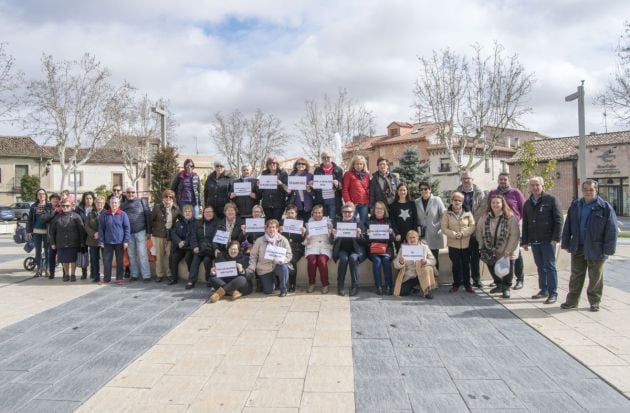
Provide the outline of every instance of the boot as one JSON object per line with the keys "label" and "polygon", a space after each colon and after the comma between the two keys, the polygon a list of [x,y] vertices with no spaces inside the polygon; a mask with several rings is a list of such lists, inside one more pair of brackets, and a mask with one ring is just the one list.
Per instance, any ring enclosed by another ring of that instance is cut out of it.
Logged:
{"label": "boot", "polygon": [[215,303],[221,299],[226,293],[224,289],[223,288],[219,288],[210,296],[209,300],[211,303]]}
{"label": "boot", "polygon": [[241,297],[243,295],[238,290],[234,290],[231,294],[232,298],[232,302],[233,301]]}

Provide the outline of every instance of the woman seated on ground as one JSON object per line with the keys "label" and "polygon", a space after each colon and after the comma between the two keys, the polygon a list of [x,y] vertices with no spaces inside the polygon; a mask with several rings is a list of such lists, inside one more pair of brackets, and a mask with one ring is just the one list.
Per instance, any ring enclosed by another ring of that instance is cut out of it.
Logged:
{"label": "woman seated on ground", "polygon": [[63,213],[57,217],[53,224],[51,232],[51,248],[57,251],[57,258],[58,262],[62,263],[64,271],[63,282],[69,281],[76,282],[76,277],[75,273],[76,269],[77,253],[86,251],[85,242],[86,236],[82,219],[77,213],[72,210],[72,205],[69,200],[64,200],[61,205]]}
{"label": "woman seated on ground", "polygon": [[191,245],[193,252],[193,257],[190,269],[188,282],[185,288],[190,289],[194,287],[198,279],[198,275],[201,262],[203,262],[205,271],[205,278],[207,282],[210,276],[210,272],[215,256],[213,241],[216,231],[216,222],[213,206],[206,206],[203,211],[202,219],[195,225],[195,229],[192,234],[191,241]]}
{"label": "woman seated on ground", "polygon": [[[510,290],[513,276],[514,262],[518,256],[520,233],[520,229],[516,218],[507,204],[503,196],[498,194],[490,196],[490,202],[486,213],[482,215],[476,228],[476,236],[479,244],[481,260],[485,262],[496,285],[490,292],[491,294],[498,293],[502,293],[503,298],[510,298]],[[509,257],[510,263],[509,273],[502,278],[495,274],[495,264],[497,260],[504,257]]]}
{"label": "woman seated on ground", "polygon": [[216,264],[211,269],[211,273],[208,279],[209,285],[215,288],[215,292],[210,296],[209,301],[213,303],[217,302],[221,298],[226,295],[231,295],[233,301],[244,295],[249,295],[253,290],[252,286],[253,280],[246,278],[245,266],[247,259],[240,251],[240,243],[237,241],[231,241],[228,247],[227,252],[223,253],[216,259],[216,263],[232,261],[236,262],[236,275],[232,276],[222,277],[217,276]]}
{"label": "woman seated on ground", "polygon": [[381,267],[383,271],[385,288],[385,292],[388,296],[393,294],[393,288],[392,269],[391,265],[394,253],[394,247],[395,237],[393,228],[390,225],[390,221],[385,204],[381,201],[377,201],[374,205],[371,217],[369,221],[369,225],[387,225],[389,228],[389,239],[372,239],[372,232],[369,228],[367,232],[369,239],[369,244],[368,248],[369,258],[372,262],[372,267],[375,286],[375,293],[378,295],[383,295],[383,290],[381,280]]}
{"label": "woman seated on ground", "polygon": [[192,235],[195,230],[194,211],[192,205],[187,204],[182,207],[182,216],[179,217],[171,231],[172,245],[172,251],[169,260],[170,270],[172,275],[172,279],[168,285],[178,284],[179,274],[178,270],[180,261],[184,259],[190,273],[193,254],[191,244]]}
{"label": "woman seated on ground", "polygon": [[[287,294],[288,272],[288,263],[291,261],[292,253],[289,241],[278,232],[279,228],[279,223],[276,219],[271,219],[265,223],[265,235],[257,240],[252,248],[247,271],[260,277],[263,293],[270,294],[275,290],[275,284],[274,275],[279,278],[280,290],[280,297],[285,297]],[[267,254],[267,250],[270,246],[283,248],[274,252],[278,253],[273,257],[270,257],[271,251]]]}
{"label": "woman seated on ground", "polygon": [[328,230],[327,234],[315,235],[311,235],[306,231],[306,241],[305,254],[307,258],[307,267],[309,282],[307,292],[312,293],[315,288],[317,271],[318,268],[322,285],[322,294],[327,294],[329,290],[328,265],[328,261],[332,256],[332,245],[330,239],[330,235],[332,228],[332,223],[330,219],[324,216],[324,207],[321,205],[315,205],[311,212],[311,217],[308,223],[326,221]]}
{"label": "woman seated on ground", "polygon": [[[292,258],[289,267],[289,281],[288,292],[295,292],[296,287],[297,267],[299,261],[304,255],[304,244],[303,246],[305,230],[303,225],[300,234],[284,232],[283,226],[281,226],[280,231],[282,235],[289,240],[292,252]],[[297,207],[292,204],[287,207],[285,214],[286,219],[291,219],[298,220],[298,214]]]}
{"label": "woman seated on ground", "polygon": [[395,283],[394,292],[394,296],[409,296],[415,287],[419,287],[421,295],[428,299],[432,299],[431,290],[437,288],[434,269],[436,260],[427,243],[423,241],[417,231],[412,230],[408,232],[406,237],[407,245],[421,245],[423,250],[423,258],[416,261],[407,260],[403,257],[402,246],[394,262],[394,268],[399,270]]}

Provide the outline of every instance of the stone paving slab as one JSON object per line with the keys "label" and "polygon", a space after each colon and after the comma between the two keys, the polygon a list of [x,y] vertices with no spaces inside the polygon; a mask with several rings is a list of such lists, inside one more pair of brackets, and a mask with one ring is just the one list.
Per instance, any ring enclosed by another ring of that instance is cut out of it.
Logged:
{"label": "stone paving slab", "polygon": [[[73,411],[112,378],[150,348],[165,334],[177,325],[202,304],[207,296],[205,291],[188,292],[184,295],[181,289],[154,285],[137,285],[113,286],[100,288],[0,330],[0,411]],[[65,285],[65,289],[72,289],[73,285]]]}

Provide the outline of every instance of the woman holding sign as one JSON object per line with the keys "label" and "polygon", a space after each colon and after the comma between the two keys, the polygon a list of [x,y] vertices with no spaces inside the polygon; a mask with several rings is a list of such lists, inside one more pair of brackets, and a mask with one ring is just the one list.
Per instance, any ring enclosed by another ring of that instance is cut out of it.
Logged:
{"label": "woman holding sign", "polygon": [[217,230],[213,241],[215,250],[215,256],[217,257],[223,252],[227,251],[227,245],[229,245],[230,241],[235,240],[241,242],[244,240],[244,235],[242,229],[242,221],[237,216],[238,211],[236,205],[230,201],[224,208],[224,218],[217,221]]}
{"label": "woman holding sign", "polygon": [[345,278],[348,266],[350,267],[351,279],[351,285],[350,296],[354,296],[358,294],[359,282],[359,264],[366,259],[365,245],[366,243],[364,236],[365,232],[365,228],[355,216],[355,207],[352,202],[348,202],[342,208],[342,219],[336,223],[336,228],[332,230],[331,238],[334,238],[333,253],[333,259],[339,262],[337,279],[338,283],[338,295],[345,296],[344,284],[345,286]]}
{"label": "woman holding sign", "polygon": [[221,254],[217,259],[215,264],[210,271],[211,275],[208,280],[210,285],[215,288],[215,292],[210,296],[209,300],[212,304],[218,301],[225,295],[231,295],[233,301],[244,295],[249,295],[252,291],[252,281],[247,279],[245,270],[247,258],[240,252],[240,245],[238,241],[231,241],[226,252]]}
{"label": "woman holding sign", "polygon": [[319,166],[315,168],[313,180],[315,181],[313,185],[315,196],[315,204],[319,204],[324,206],[324,216],[328,217],[335,223],[341,210],[342,200],[342,190],[343,170],[332,161],[332,153],[327,150],[321,152],[320,158],[322,162]]}
{"label": "woman holding sign", "polygon": [[405,296],[410,295],[414,287],[419,287],[421,295],[428,299],[434,298],[430,290],[437,288],[434,269],[436,260],[429,247],[421,238],[417,231],[412,230],[407,233],[406,239],[407,243],[402,245],[400,250],[394,262],[394,268],[399,270],[396,280],[394,290],[394,296]]}
{"label": "woman holding sign", "polygon": [[190,271],[193,255],[191,244],[191,238],[195,229],[195,222],[193,218],[194,213],[192,204],[185,204],[182,210],[183,215],[178,218],[171,232],[172,246],[172,250],[169,261],[172,279],[167,285],[173,285],[178,283],[179,275],[178,270],[180,261],[184,259],[188,269]]}
{"label": "woman holding sign", "polygon": [[383,295],[381,279],[381,267],[383,271],[385,286],[387,295],[393,295],[393,290],[392,269],[391,264],[394,253],[394,245],[395,237],[394,232],[391,226],[386,206],[383,201],[377,201],[374,205],[367,233],[369,237],[369,257],[372,262],[372,266],[375,286],[377,295]]}
{"label": "woman holding sign", "polygon": [[274,219],[278,221],[282,218],[286,205],[288,190],[288,177],[287,173],[279,168],[277,157],[271,156],[266,161],[266,169],[262,171],[258,184],[260,194],[258,198],[261,199],[261,203],[267,220]]}
{"label": "woman holding sign", "polygon": [[295,292],[296,287],[297,269],[298,262],[304,255],[304,244],[303,246],[305,229],[302,220],[298,218],[297,206],[291,204],[287,207],[283,224],[280,228],[280,231],[284,237],[288,239],[291,247],[292,257],[289,267],[289,281],[288,292]]}
{"label": "woman holding sign", "polygon": [[328,270],[328,261],[332,256],[332,245],[330,241],[330,235],[332,227],[331,221],[326,217],[324,217],[324,207],[321,205],[317,205],[312,208],[311,217],[307,225],[307,229],[305,255],[307,256],[307,267],[309,282],[307,292],[312,293],[315,289],[317,270],[319,268],[320,277],[322,284],[322,294],[327,294],[329,289]]}
{"label": "woman holding sign", "polygon": [[370,175],[367,169],[367,162],[364,156],[358,155],[351,160],[352,169],[345,173],[343,177],[343,186],[342,191],[344,203],[352,203],[360,222],[361,226],[365,226],[367,221],[368,212],[370,179]]}
{"label": "woman holding sign", "polygon": [[[512,282],[514,262],[518,256],[519,243],[520,237],[520,229],[516,218],[502,195],[495,194],[490,197],[488,210],[480,219],[476,229],[476,235],[480,248],[480,254],[481,260],[485,262],[496,285],[490,292],[492,294],[502,292],[503,298],[510,298],[510,287]],[[509,273],[502,278],[495,274],[495,264],[497,260],[504,257],[509,257],[510,261]]]}
{"label": "woman holding sign", "polygon": [[263,289],[263,293],[267,294],[271,294],[275,288],[274,275],[278,277],[280,281],[280,297],[285,297],[287,294],[287,286],[289,273],[288,264],[291,261],[292,253],[289,241],[279,233],[279,222],[274,219],[269,219],[265,225],[265,235],[256,241],[250,255],[249,264],[247,271],[259,275]]}
{"label": "woman holding sign", "polygon": [[443,215],[441,224],[442,232],[446,235],[449,255],[452,265],[453,282],[449,292],[454,293],[458,291],[461,285],[465,286],[465,291],[469,293],[475,293],[471,286],[470,267],[471,252],[469,246],[471,235],[474,235],[475,227],[475,221],[473,215],[463,204],[465,197],[463,193],[459,192],[454,192],[451,196],[451,204],[445,214]]}
{"label": "woman holding sign", "polygon": [[313,175],[309,171],[309,162],[304,158],[298,158],[294,164],[292,173],[288,176],[289,188],[291,192],[289,203],[297,206],[298,218],[305,222],[309,219],[310,213],[313,207],[314,201],[312,188],[313,184]]}

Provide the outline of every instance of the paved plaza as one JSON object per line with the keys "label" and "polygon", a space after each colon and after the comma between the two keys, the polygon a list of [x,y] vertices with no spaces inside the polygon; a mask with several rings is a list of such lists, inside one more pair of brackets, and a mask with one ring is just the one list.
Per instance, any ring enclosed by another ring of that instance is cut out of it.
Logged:
{"label": "paved plaza", "polygon": [[0,412],[209,412],[323,412],[431,411],[436,412],[528,411],[553,412],[630,412],[630,258],[630,245],[619,245],[618,254],[607,263],[605,291],[600,313],[590,313],[584,296],[578,310],[565,311],[559,308],[567,289],[568,271],[561,271],[559,302],[551,307],[529,297],[536,292],[536,277],[526,276],[526,289],[513,292],[511,301],[496,300],[483,292],[449,294],[443,285],[433,299],[378,297],[365,288],[356,298],[300,292],[282,299],[255,294],[233,302],[204,303],[209,293],[203,286],[185,292],[183,285],[143,284],[96,286],[88,282],[64,283],[60,280],[32,279],[20,268],[23,255],[7,236],[0,237]]}

